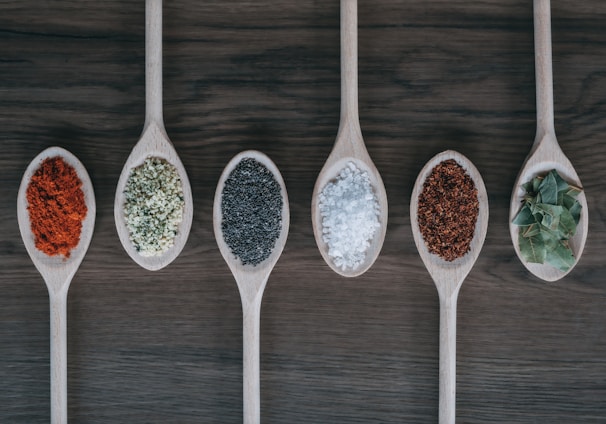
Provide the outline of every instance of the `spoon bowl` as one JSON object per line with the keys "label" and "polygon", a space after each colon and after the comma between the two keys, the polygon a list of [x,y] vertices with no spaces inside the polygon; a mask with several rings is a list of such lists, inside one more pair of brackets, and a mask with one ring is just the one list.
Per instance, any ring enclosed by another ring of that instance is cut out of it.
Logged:
{"label": "spoon bowl", "polygon": [[[92,183],[86,170],[80,161],[71,153],[61,147],[50,147],[42,152],[33,159],[25,171],[19,189],[17,201],[17,211],[19,228],[25,247],[35,266],[43,277],[49,293],[50,311],[50,357],[51,379],[51,424],[67,424],[67,297],[69,286],[87,251],[93,234],[96,211],[96,205]],[[82,189],[87,210],[86,216],[82,223],[80,241],[67,258],[61,255],[49,256],[36,248],[34,235],[31,229],[26,192],[32,176],[45,160],[57,156],[61,157],[65,162],[74,168],[82,183]]]}
{"label": "spoon bowl", "polygon": [[[185,169],[164,128],[162,108],[162,0],[146,0],[146,118],[141,138],[133,149],[126,162],[121,173],[117,186],[114,208],[115,223],[120,240],[125,250],[132,259],[143,268],[154,271],[163,268],[172,262],[181,252],[187,240],[191,227],[193,215],[193,203],[190,183]],[[173,246],[159,256],[144,256],[139,254],[131,241],[124,212],[125,197],[124,193],[127,182],[132,169],[143,164],[146,158],[155,157],[163,159],[175,167],[181,181],[184,199],[184,207],[183,214]]]}
{"label": "spoon bowl", "polygon": [[[190,184],[185,168],[168,138],[163,128],[152,122],[147,127],[125,163],[118,182],[114,206],[114,216],[117,230],[121,243],[130,257],[143,268],[153,271],[161,269],[171,263],[181,252],[187,240],[191,227],[193,216],[193,202]],[[174,245],[161,255],[157,256],[144,256],[138,253],[130,239],[130,235],[126,223],[126,217],[124,212],[125,198],[125,188],[132,169],[141,165],[148,157],[155,157],[163,159],[175,167],[182,183],[184,202],[183,216],[177,234],[174,239]]]}
{"label": "spoon bowl", "polygon": [[[439,373],[440,377],[439,388],[439,424],[455,424],[456,396],[456,311],[458,294],[464,280],[477,260],[483,245],[487,231],[489,210],[487,192],[480,173],[476,168],[466,157],[455,151],[445,151],[435,156],[423,167],[416,180],[411,197],[410,214],[413,237],[421,258],[432,278],[438,291],[440,303],[440,354]],[[467,173],[472,179],[477,190],[479,209],[473,236],[469,250],[465,255],[450,262],[429,251],[426,245],[419,227],[417,214],[419,205],[418,199],[423,189],[423,184],[436,165],[450,159],[455,160]]]}
{"label": "spoon bowl", "polygon": [[[349,277],[359,276],[368,270],[375,262],[381,250],[385,238],[388,215],[388,206],[385,188],[379,172],[369,156],[363,139],[359,122],[358,109],[357,43],[357,0],[341,0],[341,112],[339,128],[334,147],[317,178],[312,197],[312,223],[315,240],[322,256],[331,269],[342,276]],[[324,187],[338,176],[340,171],[347,166],[348,162],[353,162],[360,170],[367,173],[378,202],[380,210],[379,221],[380,225],[368,247],[364,261],[357,268],[344,270],[336,266],[328,254],[328,247],[323,238],[322,218],[319,206],[319,197]]]}
{"label": "spoon bowl", "polygon": [[584,248],[588,232],[588,215],[586,195],[583,190],[576,198],[582,206],[580,218],[575,234],[568,242],[575,258],[575,262],[566,272],[546,264],[527,263],[522,257],[518,242],[520,227],[512,223],[522,205],[522,200],[525,193],[522,185],[539,175],[543,175],[554,169],[570,184],[578,187],[582,187],[580,180],[574,168],[559,146],[555,133],[553,103],[553,88],[550,11],[550,0],[534,0],[535,53],[535,64],[537,99],[537,131],[533,146],[517,178],[511,197],[509,222],[510,232],[515,251],[523,264],[532,274],[546,281],[555,281],[567,275],[574,267],[580,258]]}
{"label": "spoon bowl", "polygon": [[[221,253],[236,281],[242,302],[243,318],[243,402],[244,424],[260,424],[260,355],[259,351],[260,333],[260,313],[262,297],[267,281],[272,270],[281,255],[288,236],[290,216],[288,199],[285,185],[277,166],[265,155],[259,151],[249,150],[237,154],[226,166],[219,180],[215,194],[213,210],[213,227],[216,240]],[[256,265],[244,264],[234,255],[225,241],[222,228],[222,213],[221,202],[226,180],[237,165],[245,158],[252,158],[266,167],[273,175],[279,185],[283,203],[281,217],[281,230],[270,255],[263,261]]]}

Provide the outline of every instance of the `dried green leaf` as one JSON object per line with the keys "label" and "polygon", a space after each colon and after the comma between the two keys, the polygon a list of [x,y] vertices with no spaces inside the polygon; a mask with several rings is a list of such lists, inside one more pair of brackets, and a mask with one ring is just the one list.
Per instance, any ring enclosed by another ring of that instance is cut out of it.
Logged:
{"label": "dried green leaf", "polygon": [[541,230],[540,235],[547,251],[555,249],[560,242],[559,233],[558,231],[552,231],[545,227],[541,226]]}
{"label": "dried green leaf", "polygon": [[537,223],[535,223],[524,228],[522,232],[523,237],[531,237],[535,236],[539,234],[541,230],[541,226]]}
{"label": "dried green leaf", "polygon": [[555,248],[550,250],[546,252],[546,262],[553,266],[561,271],[566,271],[570,269],[575,263],[575,259],[570,248],[564,243],[560,242]]}
{"label": "dried green leaf", "polygon": [[582,192],[582,189],[578,187],[570,185],[569,184],[568,189],[566,192],[567,195],[572,197],[575,198]]}
{"label": "dried green leaf", "polygon": [[562,212],[565,209],[561,206],[559,206],[548,204],[543,203],[535,205],[535,208],[538,213],[542,213],[543,217],[541,221],[541,224],[546,227],[550,230],[553,231],[557,230]]}
{"label": "dried green leaf", "polygon": [[540,263],[547,263],[563,271],[567,271],[574,264],[575,260],[567,240],[574,236],[581,212],[581,205],[576,198],[582,189],[568,184],[554,169],[543,177],[539,176],[522,185],[526,191],[524,198],[524,204],[512,222],[516,225],[521,226],[518,241],[521,255],[527,262]]}
{"label": "dried green leaf", "polygon": [[558,187],[554,174],[550,172],[542,181],[539,187],[539,192],[542,198],[541,203],[544,203],[552,205],[556,205],[557,201]]}
{"label": "dried green leaf", "polygon": [[521,255],[525,261],[533,263],[544,263],[546,256],[546,252],[545,245],[541,236],[539,235],[534,236],[530,237],[524,237],[521,231],[518,240],[519,247]]}
{"label": "dried green leaf", "polygon": [[562,206],[570,210],[574,205],[578,201],[573,197],[569,195],[565,194],[563,195]]}
{"label": "dried green leaf", "polygon": [[569,184],[561,177],[555,169],[554,169],[550,171],[550,174],[553,175],[557,185],[557,189],[558,193],[562,192],[566,192],[569,188]]}
{"label": "dried green leaf", "polygon": [[576,225],[578,225],[580,218],[580,217],[582,206],[575,198],[575,201],[573,205],[569,208],[569,211],[574,220],[575,224],[575,228],[576,230]]}
{"label": "dried green leaf", "polygon": [[568,239],[574,235],[576,231],[576,223],[573,216],[570,211],[564,208],[560,216],[560,221],[558,227],[560,239]]}
{"label": "dried green leaf", "polygon": [[524,205],[520,210],[512,222],[514,225],[523,226],[527,226],[532,224],[536,222],[536,220],[532,213],[530,208],[528,205]]}

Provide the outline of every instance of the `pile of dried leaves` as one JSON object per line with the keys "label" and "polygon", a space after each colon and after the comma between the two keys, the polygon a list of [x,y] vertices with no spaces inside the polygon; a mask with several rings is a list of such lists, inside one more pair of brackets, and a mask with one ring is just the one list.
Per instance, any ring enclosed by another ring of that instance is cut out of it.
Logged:
{"label": "pile of dried leaves", "polygon": [[545,176],[539,176],[523,185],[526,192],[523,199],[523,206],[512,222],[521,227],[519,233],[519,247],[521,255],[527,262],[538,263],[547,263],[562,271],[566,271],[574,264],[575,260],[568,241],[575,234],[581,211],[581,205],[576,198],[583,189],[570,185],[562,179],[554,168]]}

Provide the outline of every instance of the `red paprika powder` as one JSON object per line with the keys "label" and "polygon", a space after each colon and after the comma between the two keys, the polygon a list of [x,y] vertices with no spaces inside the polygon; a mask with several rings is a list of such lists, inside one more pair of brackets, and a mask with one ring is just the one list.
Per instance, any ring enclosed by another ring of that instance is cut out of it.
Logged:
{"label": "red paprika powder", "polygon": [[82,223],[86,216],[87,209],[82,188],[82,183],[75,169],[64,161],[61,157],[47,158],[35,172],[31,178],[26,193],[31,229],[34,236],[36,248],[48,255],[52,256],[57,255],[70,256],[70,251],[79,244],[82,227]]}

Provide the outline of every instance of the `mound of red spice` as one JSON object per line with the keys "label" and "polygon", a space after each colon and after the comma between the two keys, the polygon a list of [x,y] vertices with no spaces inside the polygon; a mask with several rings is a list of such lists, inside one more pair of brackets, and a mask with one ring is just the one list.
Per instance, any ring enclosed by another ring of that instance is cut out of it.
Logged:
{"label": "mound of red spice", "polygon": [[454,160],[450,159],[440,163],[434,167],[424,183],[422,191],[418,199],[418,211],[417,216],[419,228],[429,251],[438,255],[446,261],[452,261],[463,256],[469,251],[479,211],[479,205],[477,189],[469,174]]}
{"label": "mound of red spice", "polygon": [[87,209],[82,188],[82,183],[74,168],[65,162],[61,157],[47,158],[35,172],[31,178],[26,193],[31,229],[34,236],[36,248],[48,255],[52,256],[57,255],[70,256],[70,251],[78,245],[82,228],[82,223],[86,216]]}

